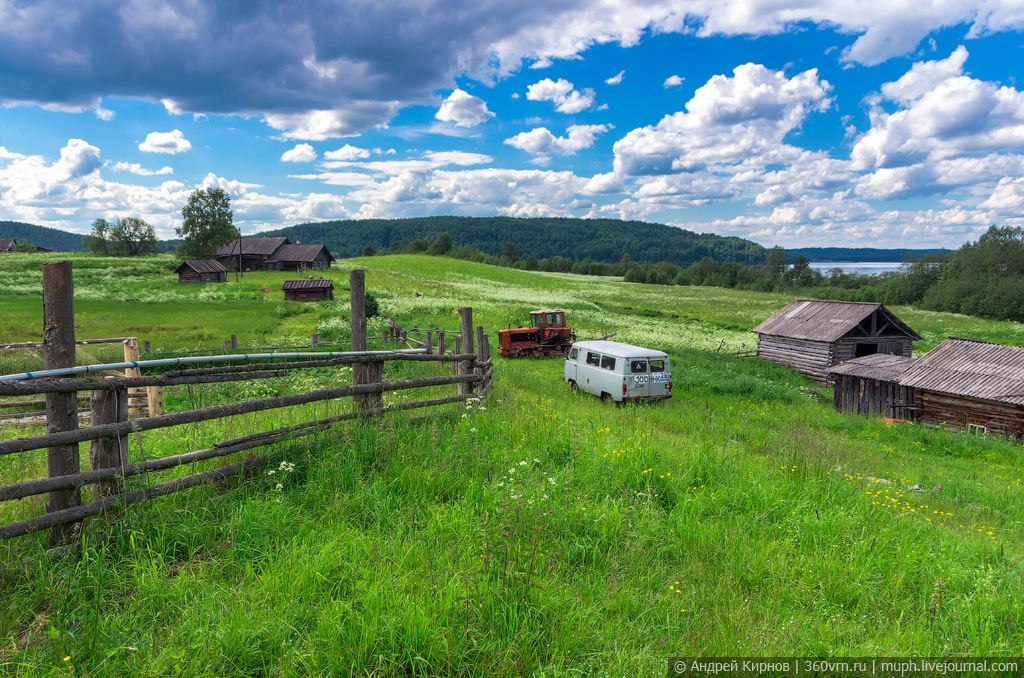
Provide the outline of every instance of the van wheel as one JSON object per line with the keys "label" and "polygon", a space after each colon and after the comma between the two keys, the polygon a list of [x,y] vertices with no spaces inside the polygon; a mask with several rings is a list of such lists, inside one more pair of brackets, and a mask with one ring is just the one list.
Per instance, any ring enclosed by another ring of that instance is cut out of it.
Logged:
{"label": "van wheel", "polygon": [[576,381],[575,380],[571,380],[569,381],[570,389],[571,391],[575,393],[579,391],[580,390],[578,385]]}
{"label": "van wheel", "polygon": [[602,403],[609,404],[607,403],[613,402],[612,397],[609,393],[605,392],[602,392],[601,397],[601,398]]}

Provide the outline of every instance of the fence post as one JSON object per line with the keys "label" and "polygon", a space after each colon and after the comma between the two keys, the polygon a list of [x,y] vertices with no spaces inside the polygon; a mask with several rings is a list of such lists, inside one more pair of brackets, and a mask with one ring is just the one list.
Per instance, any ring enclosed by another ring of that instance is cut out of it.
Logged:
{"label": "fence post", "polygon": [[[461,337],[457,336],[453,338],[453,353],[457,354],[461,353],[461,348],[462,342]],[[452,362],[450,365],[450,370],[451,374],[455,374],[459,373],[459,367],[462,363]],[[460,383],[459,388],[459,393],[462,394],[462,386]]]}
{"label": "fence post", "polygon": [[[43,266],[44,354],[44,369],[56,369],[74,366],[76,361],[72,264],[69,260],[48,262]],[[55,433],[77,429],[77,392],[62,394],[46,393],[47,433]],[[80,471],[79,444],[74,444],[47,448],[48,476],[52,477],[75,474]],[[80,489],[50,491],[46,507],[49,513],[81,505]],[[52,527],[50,538],[51,547],[70,543],[79,523]]]}
{"label": "fence post", "polygon": [[149,354],[151,353],[151,343],[149,340],[145,340],[143,345],[144,347],[144,353]]}
{"label": "fence post", "polygon": [[[483,356],[484,334],[484,328],[481,326],[476,326],[476,351],[477,355],[474,364],[474,373],[481,377],[487,369],[479,364],[484,360]],[[483,381],[477,383],[477,393],[483,392],[484,387]]]}
{"label": "fence post", "polygon": [[438,355],[444,356],[445,352],[445,330],[438,330],[438,336],[437,349]]}
{"label": "fence post", "polygon": [[[92,410],[91,425],[96,426],[127,421],[129,404],[127,389],[118,388],[110,390],[95,390],[91,392],[91,406]],[[124,461],[121,435],[93,440],[90,447],[89,459],[92,470],[96,470],[122,466]],[[111,479],[97,483],[97,495],[103,497],[121,494],[120,479]]]}
{"label": "fence post", "polygon": [[[140,357],[137,341],[134,337],[129,337],[124,343],[124,362],[138,361]],[[140,405],[131,403],[132,395],[139,396],[146,393],[148,407],[149,394],[147,389],[139,388],[129,390],[129,416],[138,416],[143,409]],[[125,377],[141,377],[141,371],[138,367],[125,368]],[[225,348],[227,348],[228,341],[225,341]]]}
{"label": "fence post", "polygon": [[233,350],[237,349],[237,337],[235,334],[231,334],[230,337],[230,348]]}
{"label": "fence post", "polygon": [[[461,317],[461,330],[462,352],[467,353],[473,353],[473,340],[472,307],[463,307],[458,309]],[[473,360],[459,361],[458,375],[467,375],[473,372]],[[460,382],[458,389],[459,395],[468,395],[473,393],[472,385],[467,382]]]}
{"label": "fence post", "polygon": [[[367,340],[366,336],[367,324],[365,309],[365,271],[361,269],[356,269],[350,272],[350,309],[351,351],[367,351]],[[369,382],[365,363],[352,363],[352,382],[355,387]],[[368,403],[365,395],[353,395],[353,400],[360,411],[368,410]]]}
{"label": "fence post", "polygon": [[315,333],[311,335],[311,347],[313,348],[317,348],[318,346],[318,335]]}
{"label": "fence post", "polygon": [[428,330],[425,334],[425,339],[424,346],[427,355],[433,355],[433,331]]}
{"label": "fence post", "polygon": [[[479,351],[481,357],[484,362],[489,362],[491,357],[490,352],[489,339],[489,335],[483,335],[482,342]],[[486,378],[485,383],[481,386],[481,390],[489,391],[493,378],[493,364],[484,369],[485,374],[490,370],[491,377]]]}

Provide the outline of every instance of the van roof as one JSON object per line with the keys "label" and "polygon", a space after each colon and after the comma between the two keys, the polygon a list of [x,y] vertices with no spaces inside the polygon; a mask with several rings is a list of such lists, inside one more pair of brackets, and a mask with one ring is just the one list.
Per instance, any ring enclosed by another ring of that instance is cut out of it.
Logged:
{"label": "van roof", "polygon": [[661,351],[636,346],[618,342],[601,340],[599,341],[583,341],[577,342],[572,346],[577,348],[607,354],[614,357],[631,358],[651,357],[660,358],[667,358],[667,354]]}

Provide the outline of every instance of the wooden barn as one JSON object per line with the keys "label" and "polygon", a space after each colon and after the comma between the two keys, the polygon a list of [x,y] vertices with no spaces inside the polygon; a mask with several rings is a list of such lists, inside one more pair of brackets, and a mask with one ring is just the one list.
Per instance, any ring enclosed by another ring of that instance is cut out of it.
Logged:
{"label": "wooden barn", "polygon": [[11,253],[15,251],[16,241],[14,238],[0,238],[0,253]]}
{"label": "wooden barn", "polygon": [[311,278],[304,280],[290,280],[283,283],[282,289],[285,294],[285,300],[306,301],[315,301],[329,299],[333,299],[333,280],[329,279],[315,279]]}
{"label": "wooden barn", "polygon": [[226,268],[216,260],[186,260],[175,270],[179,278],[179,284],[213,282],[226,282]]}
{"label": "wooden barn", "polygon": [[898,379],[899,385],[915,389],[919,420],[926,425],[965,428],[982,432],[998,432],[1021,438],[1024,434],[1024,348],[964,339],[950,338],[915,362]]}
{"label": "wooden barn", "polygon": [[793,367],[821,383],[826,383],[828,368],[846,360],[878,353],[910,357],[913,343],[921,337],[880,303],[875,303],[797,299],[753,329],[758,335],[757,356],[775,362]]}
{"label": "wooden barn", "polygon": [[286,271],[319,270],[329,269],[335,259],[330,253],[325,245],[319,244],[302,245],[298,244],[284,244],[268,259],[262,265],[263,270],[282,270]]}
{"label": "wooden barn", "polygon": [[271,258],[284,245],[290,244],[290,240],[285,237],[244,237],[218,248],[216,254],[217,260],[229,270],[238,270],[239,248],[239,241],[241,245],[242,270],[249,271],[259,270],[265,261]]}
{"label": "wooden barn", "polygon": [[917,412],[915,389],[898,383],[900,378],[917,360],[908,357],[879,353],[845,361],[826,370],[834,387],[834,406],[836,411],[858,414],[867,417],[883,417],[908,420],[915,420]]}

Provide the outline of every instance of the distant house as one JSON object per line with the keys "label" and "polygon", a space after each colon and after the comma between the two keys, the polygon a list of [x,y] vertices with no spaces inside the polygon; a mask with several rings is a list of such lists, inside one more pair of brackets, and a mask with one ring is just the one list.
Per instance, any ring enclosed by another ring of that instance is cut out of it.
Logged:
{"label": "distant house", "polygon": [[834,407],[836,411],[858,414],[867,417],[883,417],[899,419],[917,419],[916,394],[914,388],[899,384],[899,378],[918,360],[908,357],[878,353],[842,362],[827,370],[834,387]]}
{"label": "distant house", "polygon": [[14,238],[0,238],[0,253],[11,253],[15,251],[16,241]]}
{"label": "distant house", "polygon": [[55,249],[41,246],[34,246],[37,253],[52,253],[56,251]]}
{"label": "distant house", "polygon": [[828,368],[843,361],[878,353],[910,357],[913,342],[922,338],[880,303],[849,302],[807,299],[799,299],[792,302],[752,330],[758,334],[757,355],[768,360],[793,367],[821,383],[826,381]]}
{"label": "distant house", "polygon": [[333,279],[316,279],[310,278],[303,280],[288,280],[283,283],[282,288],[285,294],[285,300],[306,301],[315,301],[329,299],[333,299]]}
{"label": "distant house", "polygon": [[226,282],[226,269],[222,264],[215,260],[186,260],[174,271],[178,274],[179,280],[179,284],[209,282]]}
{"label": "distant house", "polygon": [[[284,245],[290,244],[290,240],[285,237],[246,237],[240,239],[241,245],[241,251],[242,269],[248,271],[259,270],[265,261],[269,259]],[[239,240],[235,240],[229,244],[219,247],[216,253],[216,259],[226,268],[232,270],[238,270],[239,248]]]}
{"label": "distant house", "polygon": [[279,270],[292,271],[329,269],[335,259],[330,253],[325,245],[319,244],[304,245],[300,244],[284,244],[276,250],[272,257],[263,262],[262,266],[263,270]]}

